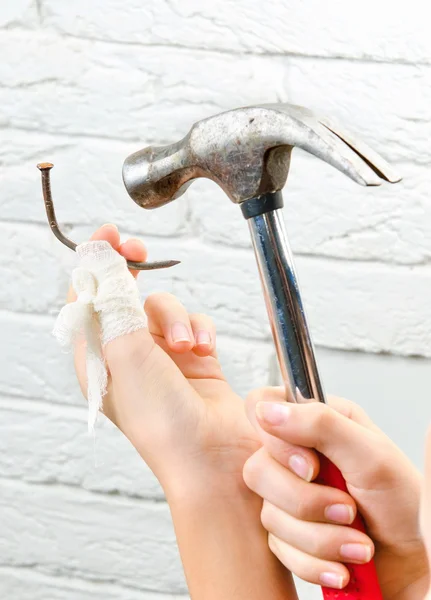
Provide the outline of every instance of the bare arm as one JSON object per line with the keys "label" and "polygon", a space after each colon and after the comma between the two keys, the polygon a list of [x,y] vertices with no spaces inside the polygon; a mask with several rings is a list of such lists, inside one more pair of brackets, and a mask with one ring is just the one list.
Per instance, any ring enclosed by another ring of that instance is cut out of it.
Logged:
{"label": "bare arm", "polygon": [[290,572],[286,570],[270,551],[268,546],[267,535],[260,522],[261,500],[247,489],[241,481],[220,486],[221,477],[213,473],[213,485],[209,479],[207,484],[201,480],[195,488],[181,485],[181,489],[168,493],[168,499],[171,509],[179,548],[192,600],[218,600],[222,599],[237,600],[298,600]]}

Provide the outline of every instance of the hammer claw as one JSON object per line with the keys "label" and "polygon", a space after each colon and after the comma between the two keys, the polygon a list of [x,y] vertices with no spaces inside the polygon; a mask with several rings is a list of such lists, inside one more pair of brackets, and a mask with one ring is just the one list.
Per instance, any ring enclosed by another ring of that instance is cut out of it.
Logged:
{"label": "hammer claw", "polygon": [[398,183],[402,178],[398,172],[384,159],[364,142],[349,132],[340,127],[337,123],[325,117],[320,120],[321,124],[339,138],[367,163],[368,166],[381,178],[391,183]]}

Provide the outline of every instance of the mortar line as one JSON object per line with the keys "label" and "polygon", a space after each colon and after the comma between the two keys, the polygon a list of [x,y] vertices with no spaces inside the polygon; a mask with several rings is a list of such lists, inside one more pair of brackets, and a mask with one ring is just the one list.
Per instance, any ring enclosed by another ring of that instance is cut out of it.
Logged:
{"label": "mortar line", "polygon": [[176,43],[171,44],[158,42],[149,43],[121,40],[109,40],[102,38],[91,36],[80,35],[69,33],[64,33],[64,37],[68,37],[72,39],[90,41],[105,44],[110,44],[124,46],[154,48],[192,51],[213,54],[218,54],[232,56],[246,56],[276,58],[297,58],[309,60],[343,61],[367,64],[377,64],[411,66],[431,66],[431,61],[427,59],[423,59],[416,61],[399,58],[394,58],[390,59],[365,55],[361,57],[355,56],[347,56],[340,54],[327,55],[319,54],[305,53],[294,51],[266,51],[258,52],[250,50],[239,50],[219,48],[206,48],[202,46],[189,46],[184,44]]}
{"label": "mortar line", "polygon": [[110,141],[128,143],[132,142],[135,143],[143,143],[149,145],[156,144],[168,144],[169,140],[158,139],[156,141],[150,138],[146,138],[144,143],[142,138],[137,136],[117,136],[97,134],[91,134],[71,132],[65,132],[49,131],[45,129],[41,129],[37,127],[33,128],[29,127],[14,125],[8,125],[2,124],[0,126],[0,130],[7,130],[27,133],[42,134],[47,136],[67,138],[88,139],[96,141]]}
{"label": "mortar line", "polygon": [[[0,131],[9,131],[13,133],[21,133],[32,134],[36,137],[43,135],[46,137],[59,138],[63,138],[63,143],[68,144],[68,138],[77,139],[81,138],[96,142],[101,142],[110,141],[127,145],[134,142],[144,145],[166,145],[172,143],[172,138],[166,138],[160,137],[154,138],[150,137],[144,138],[136,136],[128,137],[126,134],[122,136],[113,136],[80,132],[51,131],[38,127],[33,128],[12,124],[3,124],[0,124]],[[415,157],[392,160],[394,166],[412,165],[420,167],[428,168],[431,161],[428,157],[421,160]],[[220,112],[225,108],[220,106]]]}
{"label": "mortar line", "polygon": [[42,0],[35,0],[36,9],[39,23],[39,26],[43,25],[43,16],[42,11],[43,9]]}
{"label": "mortar line", "polygon": [[[230,244],[226,242],[216,242],[205,237],[200,237],[192,227],[191,232],[159,234],[151,232],[151,234],[129,227],[127,224],[121,227],[126,235],[139,235],[145,238],[146,243],[150,245],[153,240],[157,243],[161,241],[170,240],[181,243],[187,250],[187,246],[193,243],[197,244],[201,247],[213,250],[218,253],[234,249],[237,254],[251,254],[252,246]],[[348,257],[326,254],[317,252],[297,251],[294,250],[294,257],[305,258],[312,260],[318,260],[330,262],[351,263],[359,263],[381,265],[405,268],[420,267],[431,265],[431,256],[420,261],[405,263],[387,260],[377,260],[376,258],[354,257]],[[49,233],[49,229],[44,218],[37,220],[6,218],[0,218],[0,225],[16,225],[26,227],[40,229],[46,229]],[[99,227],[99,223],[91,221],[86,222],[74,221],[60,221],[63,229],[69,232],[73,230],[80,229],[95,228]],[[350,235],[352,232],[346,232]],[[186,211],[190,210],[186,207]]]}
{"label": "mortar line", "polygon": [[67,571],[50,571],[48,566],[35,561],[20,563],[0,563],[0,571],[6,572],[9,571],[28,571],[28,574],[34,574],[38,577],[46,579],[76,583],[83,586],[89,585],[106,586],[115,586],[116,590],[131,591],[140,594],[141,600],[145,600],[145,595],[160,596],[160,600],[188,600],[190,596],[181,592],[177,593],[173,592],[156,590],[129,585],[114,579],[97,577],[85,576],[85,572],[79,571],[76,568],[66,567]]}
{"label": "mortar line", "polygon": [[[151,242],[153,240],[159,242],[167,239],[177,241],[184,239],[191,239],[187,232],[181,233],[174,233],[160,234],[154,233],[148,234],[144,232],[136,230],[126,225],[124,226],[118,225],[126,235],[141,235]],[[46,218],[40,216],[40,220],[35,220],[15,218],[0,218],[0,227],[2,224],[9,225],[18,225],[24,227],[34,227],[37,229],[45,229],[49,233],[49,237],[52,237]],[[59,221],[62,227],[68,233],[74,230],[81,229],[96,228],[100,227],[100,222],[90,221],[86,222],[74,221]]]}
{"label": "mortar line", "polygon": [[85,488],[78,484],[67,483],[49,480],[45,481],[34,481],[28,480],[18,477],[0,475],[0,482],[4,485],[12,487],[35,487],[41,490],[48,488],[58,491],[67,491],[70,495],[84,496],[88,495],[93,496],[98,499],[102,497],[106,499],[109,504],[109,498],[124,500],[134,505],[139,504],[140,506],[167,505],[165,498],[160,496],[151,497],[147,496],[143,496],[136,494],[127,494],[117,490],[105,491]]}

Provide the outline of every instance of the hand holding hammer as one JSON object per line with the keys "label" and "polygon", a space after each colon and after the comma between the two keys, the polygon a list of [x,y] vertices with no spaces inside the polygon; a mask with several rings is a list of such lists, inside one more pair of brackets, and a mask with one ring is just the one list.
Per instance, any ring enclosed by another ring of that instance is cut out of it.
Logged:
{"label": "hand holding hammer", "polygon": [[[326,401],[320,378],[281,211],[283,204],[281,190],[286,183],[293,148],[297,146],[330,164],[361,185],[380,185],[383,180],[393,183],[401,180],[395,171],[370,148],[326,119],[318,118],[304,108],[285,104],[248,107],[225,112],[197,123],[181,141],[168,146],[141,150],[126,159],[123,169],[123,178],[127,191],[136,203],[145,208],[157,208],[179,197],[197,177],[206,177],[218,183],[233,202],[240,205],[243,215],[247,219],[257,260],[272,331],[286,391],[286,400],[290,402]],[[327,588],[323,589],[324,597],[357,600],[382,600],[374,562],[364,565],[350,565],[351,581],[342,592]],[[322,455],[318,482],[345,490],[346,486],[340,471]],[[359,529],[365,528],[359,516],[352,525]]]}

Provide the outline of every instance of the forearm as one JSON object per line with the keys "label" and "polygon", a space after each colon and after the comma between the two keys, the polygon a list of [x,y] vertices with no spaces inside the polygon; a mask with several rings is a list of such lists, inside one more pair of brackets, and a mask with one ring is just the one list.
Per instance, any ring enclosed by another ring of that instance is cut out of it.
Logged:
{"label": "forearm", "polygon": [[429,588],[429,579],[428,575],[424,575],[404,586],[399,592],[389,598],[391,600],[431,600],[431,594],[428,592]]}
{"label": "forearm", "polygon": [[[427,558],[422,544],[411,542],[407,552],[400,552],[400,547],[392,552],[385,550],[381,551],[378,555],[376,564],[379,575],[379,579],[384,595],[385,600],[424,600],[429,586],[429,570]],[[390,564],[390,568],[381,569],[381,565],[385,563]]]}
{"label": "forearm", "polygon": [[196,488],[178,490],[168,497],[177,537],[178,544],[192,600],[219,600],[223,598],[231,600],[249,600],[267,598],[273,600],[298,600],[291,575],[278,561],[270,551],[267,542],[267,535],[260,522],[261,500],[247,489],[243,483],[239,481],[234,484],[230,483],[222,488],[219,481],[215,486],[201,484]]}

